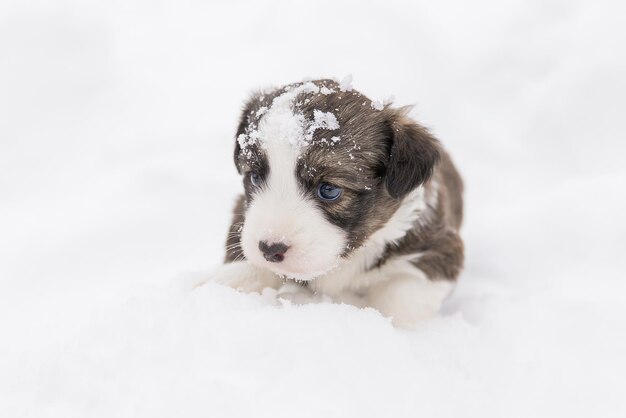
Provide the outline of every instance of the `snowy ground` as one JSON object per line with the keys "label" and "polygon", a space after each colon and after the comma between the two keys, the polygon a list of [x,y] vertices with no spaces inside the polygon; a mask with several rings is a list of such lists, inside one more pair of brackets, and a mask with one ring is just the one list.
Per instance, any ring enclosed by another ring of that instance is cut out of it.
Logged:
{"label": "snowy ground", "polygon": [[[203,2],[197,1],[31,2],[3,1],[0,5],[0,417],[253,417],[456,417],[460,416],[527,417],[626,416],[626,279],[622,262],[626,255],[625,80],[626,62],[623,2],[527,1],[395,3],[376,7],[357,2]],[[414,115],[433,129],[451,151],[467,182],[467,268],[442,317],[423,324],[416,332],[397,331],[375,311],[328,304],[292,306],[266,296],[245,295],[214,285],[190,292],[188,283],[219,264],[231,207],[240,186],[231,158],[234,128],[242,100],[252,88],[320,76],[341,76],[353,73],[355,87],[376,99],[394,95],[398,104],[416,103]]]}

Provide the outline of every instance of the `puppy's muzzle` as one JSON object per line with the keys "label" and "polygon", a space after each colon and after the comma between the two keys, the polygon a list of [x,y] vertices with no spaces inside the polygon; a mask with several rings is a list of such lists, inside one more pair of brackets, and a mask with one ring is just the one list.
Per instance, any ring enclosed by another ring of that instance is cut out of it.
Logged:
{"label": "puppy's muzzle", "polygon": [[288,246],[282,243],[275,243],[269,244],[265,241],[259,241],[259,248],[263,255],[266,260],[270,262],[282,262],[285,256],[284,255],[289,248]]}

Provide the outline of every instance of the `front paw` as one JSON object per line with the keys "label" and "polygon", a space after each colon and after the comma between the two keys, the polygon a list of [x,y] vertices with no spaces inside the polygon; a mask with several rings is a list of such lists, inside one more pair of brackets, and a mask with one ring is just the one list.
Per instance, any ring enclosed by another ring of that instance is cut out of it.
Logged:
{"label": "front paw", "polygon": [[211,274],[209,281],[225,285],[246,293],[261,293],[264,288],[270,288],[277,289],[282,285],[282,280],[277,276],[271,272],[259,269],[251,265],[245,261],[240,261],[222,265]]}
{"label": "front paw", "polygon": [[278,290],[275,297],[296,305],[302,305],[312,303],[330,302],[331,299],[319,293],[317,294],[312,292],[310,288],[292,280],[286,280]]}
{"label": "front paw", "polygon": [[412,276],[393,278],[373,286],[368,290],[367,301],[369,306],[379,311],[382,315],[391,319],[395,327],[411,329],[423,320],[431,318],[437,315],[443,301],[448,295],[452,288],[452,284],[444,280],[432,281],[424,277]]}

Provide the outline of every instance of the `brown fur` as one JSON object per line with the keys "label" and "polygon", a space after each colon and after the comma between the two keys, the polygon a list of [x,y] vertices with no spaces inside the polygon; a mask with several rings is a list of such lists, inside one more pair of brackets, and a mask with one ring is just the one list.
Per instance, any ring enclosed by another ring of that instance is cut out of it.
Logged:
{"label": "brown fur", "polygon": [[460,177],[447,153],[442,152],[442,158],[435,170],[433,181],[426,185],[427,195],[434,192],[434,183],[438,184],[437,191],[437,206],[429,208],[424,219],[418,220],[415,228],[407,232],[406,236],[395,244],[388,245],[383,255],[376,266],[381,267],[385,262],[394,257],[405,255],[420,253],[420,257],[413,263],[425,273],[430,279],[440,279],[453,280],[457,278],[463,266],[464,258],[464,249],[463,242],[459,234],[459,229],[462,223],[462,199],[463,185]]}

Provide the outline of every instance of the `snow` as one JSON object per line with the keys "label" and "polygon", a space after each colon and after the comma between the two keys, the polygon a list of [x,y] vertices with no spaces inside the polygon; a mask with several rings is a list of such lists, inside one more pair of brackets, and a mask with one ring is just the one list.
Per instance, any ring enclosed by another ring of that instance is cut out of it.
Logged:
{"label": "snow", "polygon": [[258,117],[260,117],[265,114],[268,110],[268,108],[264,106],[262,106],[255,112],[255,116]]}
{"label": "snow", "polygon": [[310,81],[306,81],[296,87],[288,86],[283,93],[274,98],[269,108],[263,107],[256,112],[256,116],[263,116],[258,127],[251,123],[249,132],[239,135],[237,139],[243,152],[250,156],[249,146],[257,143],[264,147],[279,141],[286,141],[293,145],[296,152],[300,152],[310,144],[315,130],[320,129],[338,129],[339,125],[335,116],[331,113],[314,110],[314,121],[306,121],[304,115],[294,110],[294,102],[301,93],[320,93],[320,87]]}
{"label": "snow", "polygon": [[347,92],[349,92],[353,90],[352,84],[353,78],[352,74],[350,74],[341,79],[340,84],[340,91]]}
{"label": "snow", "polygon": [[[622,2],[390,2],[377,11],[358,3],[321,1],[315,9],[295,3],[258,2],[217,4],[167,1],[158,3],[6,2],[0,4],[0,49],[7,65],[0,66],[0,401],[0,417],[286,416],[433,417],[481,416],[498,417],[620,417],[626,415],[626,309],[623,258],[626,248],[624,140],[625,54]],[[296,306],[273,292],[247,296],[217,285],[191,286],[221,262],[225,235],[240,182],[232,161],[233,139],[243,99],[255,88],[300,80],[307,74],[321,77],[355,73],[355,88],[373,98],[395,94],[396,105],[417,104],[411,114],[426,125],[445,143],[467,182],[467,212],[463,233],[467,246],[467,264],[457,289],[439,317],[410,332],[395,329],[375,311],[323,302]],[[306,22],[321,30],[302,31]]]}
{"label": "snow", "polygon": [[371,107],[376,110],[383,110],[384,106],[384,103],[380,101],[376,100],[371,102]]}
{"label": "snow", "polygon": [[310,138],[312,139],[312,136],[316,130],[320,129],[327,130],[336,130],[340,128],[340,126],[336,117],[332,112],[323,112],[319,110],[315,109],[314,112],[314,118],[313,123],[309,126],[307,131]]}
{"label": "snow", "polygon": [[274,98],[269,108],[264,106],[255,112],[256,117],[261,117],[258,127],[251,120],[249,130],[236,138],[242,151],[249,159],[252,155],[249,146],[256,144],[265,147],[278,141],[286,141],[292,145],[295,151],[299,153],[311,143],[315,131],[320,129],[327,130],[338,130],[340,126],[335,115],[331,112],[323,112],[314,108],[312,121],[307,121],[302,113],[298,112],[294,104],[297,97],[303,93],[323,93],[322,89],[330,90],[324,87],[320,88],[311,81],[306,81],[295,87],[288,86],[283,93]]}

